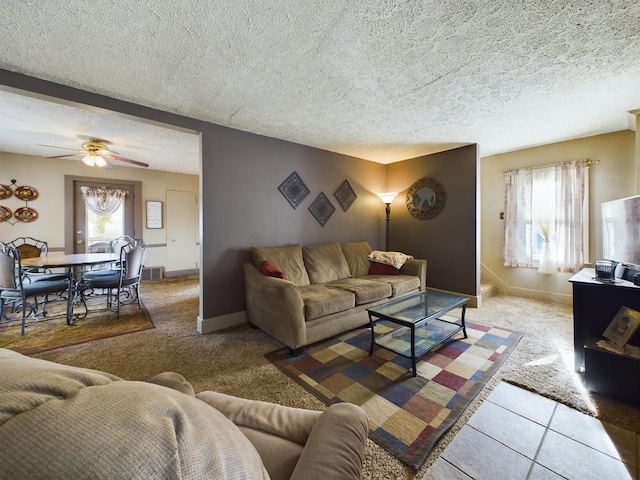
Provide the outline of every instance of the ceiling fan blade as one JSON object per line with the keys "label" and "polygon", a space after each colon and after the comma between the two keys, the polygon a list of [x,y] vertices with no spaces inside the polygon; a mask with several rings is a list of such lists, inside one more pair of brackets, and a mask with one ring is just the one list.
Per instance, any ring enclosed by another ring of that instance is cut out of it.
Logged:
{"label": "ceiling fan blade", "polygon": [[108,170],[114,170],[115,168],[110,162],[108,158],[104,157],[103,157],[106,163],[107,164],[103,167],[100,167]]}
{"label": "ceiling fan blade", "polygon": [[109,157],[115,160],[128,163],[139,166],[144,167],[149,167],[149,164],[135,160],[130,159],[123,157],[122,157],[115,155],[109,155]]}
{"label": "ceiling fan blade", "polygon": [[50,156],[44,158],[61,158],[70,157],[83,156],[83,153],[79,152],[81,153],[69,154],[60,155],[54,156]]}
{"label": "ceiling fan blade", "polygon": [[63,149],[74,151],[77,151],[77,149],[72,148],[62,147],[50,145],[40,144],[35,144],[39,146],[54,148]]}

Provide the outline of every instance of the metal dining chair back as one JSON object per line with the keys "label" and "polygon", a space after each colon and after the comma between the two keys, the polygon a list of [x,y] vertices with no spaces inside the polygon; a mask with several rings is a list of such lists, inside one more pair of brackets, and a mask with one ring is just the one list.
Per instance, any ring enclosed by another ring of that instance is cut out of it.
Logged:
{"label": "metal dining chair back", "polygon": [[[48,254],[48,243],[45,241],[39,240],[32,237],[18,237],[7,244],[15,248],[16,248],[20,255],[21,260],[22,259],[41,257],[46,257]],[[67,275],[64,273],[53,273],[50,269],[28,268],[24,268],[23,273],[30,275],[31,282],[46,280],[66,279]]]}
{"label": "metal dining chair back", "polygon": [[48,252],[48,243],[45,241],[39,240],[32,237],[19,237],[8,243],[19,251],[21,258],[33,258],[41,256],[47,256]]}
{"label": "metal dining chair back", "polygon": [[[37,321],[38,307],[38,296],[43,296],[43,303],[46,302],[46,297],[51,294],[61,294],[68,290],[70,284],[68,275],[60,276],[52,276],[46,279],[38,281],[32,281],[30,276],[25,274],[22,267],[20,253],[18,249],[6,243],[0,242],[0,318],[10,321],[18,320],[21,312],[21,335],[25,334],[26,317],[33,316]],[[10,314],[18,312],[13,318]],[[34,302],[28,302],[32,297]],[[46,308],[42,313],[46,315]]]}
{"label": "metal dining chair back", "polygon": [[109,241],[110,252],[118,253],[123,246],[130,243],[134,241],[134,239],[128,235],[122,235],[113,240]]}
{"label": "metal dining chair back", "polygon": [[147,246],[141,239],[135,239],[123,245],[120,249],[119,265],[117,269],[111,269],[101,274],[90,272],[84,275],[82,280],[83,288],[87,290],[96,290],[101,289],[106,291],[107,301],[107,308],[116,309],[118,317],[120,319],[120,305],[137,303],[141,309],[139,285],[142,269],[146,255]]}
{"label": "metal dining chair back", "polygon": [[126,286],[139,282],[144,261],[147,247],[142,240],[137,239],[121,247],[121,254],[120,258],[123,265],[121,277],[122,285]]}

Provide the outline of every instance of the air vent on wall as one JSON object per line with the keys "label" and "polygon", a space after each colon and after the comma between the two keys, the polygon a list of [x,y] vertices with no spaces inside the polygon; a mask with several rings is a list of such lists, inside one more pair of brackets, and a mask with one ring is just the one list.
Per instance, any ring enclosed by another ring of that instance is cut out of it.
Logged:
{"label": "air vent on wall", "polygon": [[155,280],[163,278],[163,267],[143,267],[141,274],[141,280]]}

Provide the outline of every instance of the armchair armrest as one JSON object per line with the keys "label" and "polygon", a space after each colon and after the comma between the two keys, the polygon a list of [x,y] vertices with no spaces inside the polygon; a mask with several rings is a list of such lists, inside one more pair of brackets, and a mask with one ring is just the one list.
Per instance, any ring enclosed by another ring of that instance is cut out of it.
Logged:
{"label": "armchair armrest", "polygon": [[427,261],[423,259],[408,259],[405,263],[400,269],[400,274],[407,275],[412,275],[420,277],[420,289],[425,291],[426,285],[426,279]]}
{"label": "armchair armrest", "polygon": [[356,405],[345,403],[338,403],[330,406],[324,411],[315,424],[290,480],[322,480],[331,478],[356,480],[360,478],[365,455],[365,451],[369,428],[368,419],[364,411]]}
{"label": "armchair armrest", "polygon": [[[291,479],[301,480],[348,479],[360,479],[369,429],[368,418],[361,408],[352,404],[342,403],[331,405],[323,412],[289,407],[276,404],[239,398],[211,391],[197,393],[196,397],[215,408],[241,428],[248,428],[286,439],[304,447],[295,465]],[[265,454],[274,454],[268,448]],[[254,444],[260,453],[260,445]]]}

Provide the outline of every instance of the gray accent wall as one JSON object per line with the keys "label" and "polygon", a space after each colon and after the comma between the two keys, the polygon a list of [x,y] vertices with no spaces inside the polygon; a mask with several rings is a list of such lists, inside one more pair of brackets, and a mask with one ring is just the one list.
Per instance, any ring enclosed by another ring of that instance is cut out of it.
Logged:
{"label": "gray accent wall", "polygon": [[[203,135],[203,163],[202,167],[203,263],[202,277],[204,290],[203,304],[205,319],[244,310],[242,263],[250,260],[248,248],[252,246],[271,246],[295,243],[310,245],[328,242],[367,241],[377,249],[383,224],[384,206],[376,195],[384,186],[385,166],[371,162],[285,141],[220,126],[212,126],[210,135]],[[312,192],[295,210],[277,188],[293,171],[297,172]],[[323,228],[307,209],[320,192],[324,192],[336,209]],[[353,205],[345,213],[333,195],[335,191],[346,178],[358,196]]]}
{"label": "gray accent wall", "polygon": [[[400,192],[392,205],[390,227],[390,250],[401,251],[427,260],[427,286],[473,296],[479,295],[480,281],[479,224],[479,162],[476,144],[391,164],[386,167],[387,190]],[[413,183],[425,176],[439,181],[446,193],[446,203],[441,213],[435,218],[428,220],[417,219],[410,214],[406,206],[406,194]]]}

